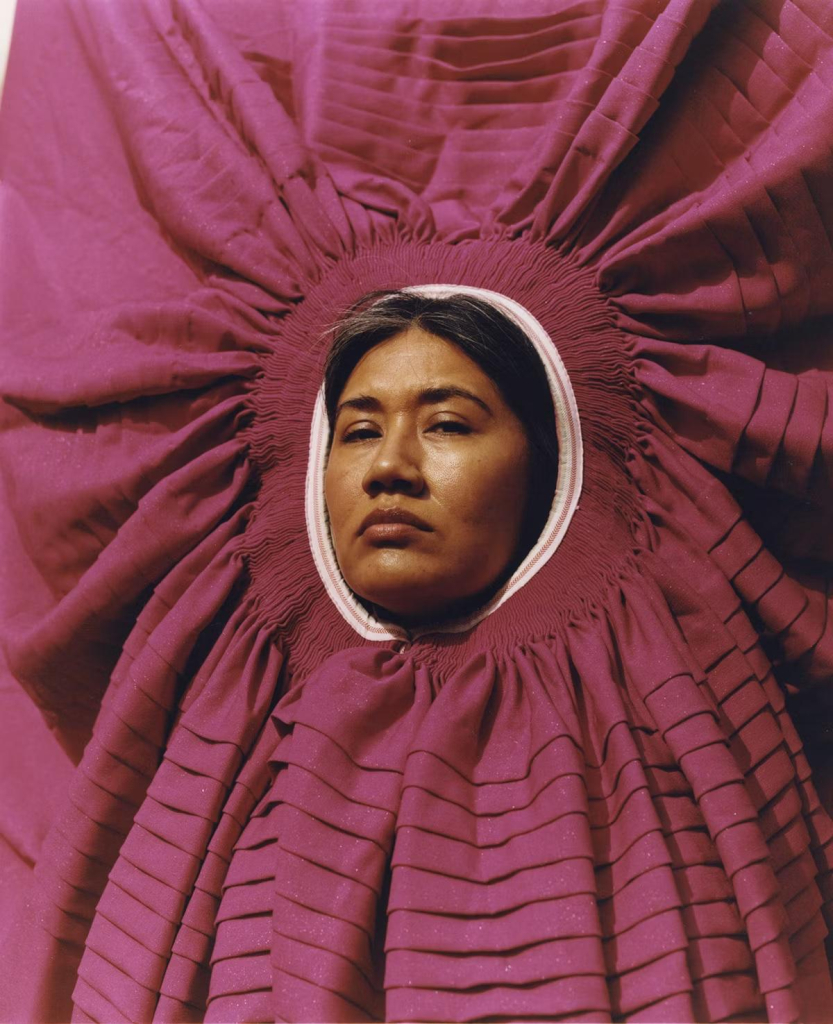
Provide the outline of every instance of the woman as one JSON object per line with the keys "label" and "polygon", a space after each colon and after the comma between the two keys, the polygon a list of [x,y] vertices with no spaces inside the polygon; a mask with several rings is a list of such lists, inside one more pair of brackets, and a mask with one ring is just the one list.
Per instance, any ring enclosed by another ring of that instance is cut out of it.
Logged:
{"label": "woman", "polygon": [[[9,240],[33,257],[9,262],[5,462],[20,558],[14,575],[20,614],[3,629],[10,665],[78,766],[36,859],[31,903],[20,916],[22,1020],[124,1020],[825,1019],[832,996],[823,945],[833,837],[783,695],[805,706],[829,678],[833,621],[827,613],[830,403],[819,318],[831,313],[830,212],[817,183],[828,178],[825,5],[652,3],[559,5],[512,14],[485,0],[477,14],[415,19],[412,9],[336,8],[315,27],[292,8],[74,4],[48,25],[24,13],[18,38],[38,59],[11,58],[3,115],[5,178],[11,187]],[[328,330],[366,294],[393,293],[355,314],[386,315],[413,293],[453,304],[471,293],[523,331],[545,366],[558,433],[557,477],[549,512],[521,492],[550,489],[532,425],[547,418],[440,328],[402,326],[369,346],[324,397]],[[483,490],[487,435],[416,429],[423,416],[473,421],[461,405],[432,407],[426,353],[501,417],[500,470]],[[85,111],[85,128],[49,148],[60,119],[31,132],[30,73],[57,106],[70,88]],[[435,469],[484,444],[469,469]]]}
{"label": "woman", "polygon": [[339,566],[351,590],[402,624],[417,625],[455,618],[486,603],[536,542],[550,513],[557,474],[555,416],[543,365],[520,326],[490,304],[468,293],[432,299],[417,290],[389,296],[352,315],[339,326],[325,373],[325,401],[331,436],[325,476],[326,506]]}

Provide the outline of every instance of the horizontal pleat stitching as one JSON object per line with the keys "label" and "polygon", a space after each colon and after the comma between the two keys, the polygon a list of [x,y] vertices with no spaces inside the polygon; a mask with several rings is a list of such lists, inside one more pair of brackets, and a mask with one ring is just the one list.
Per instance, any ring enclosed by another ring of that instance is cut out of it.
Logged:
{"label": "horizontal pleat stitching", "polygon": [[[215,916],[216,937],[211,955],[211,973],[207,996],[206,1021],[226,1021],[230,1014],[236,1018],[259,1019],[258,1010],[268,1007],[269,1020],[274,1016],[272,993],[272,974],[269,960],[271,947],[271,928],[274,900],[274,873],[273,856],[276,840],[274,836],[257,835],[258,827],[269,823],[268,804],[264,796],[243,823],[232,854],[229,871],[223,881],[223,891]],[[253,872],[239,872],[240,850],[256,849],[260,869]],[[240,943],[239,932],[248,930],[254,923],[254,930],[248,934],[247,942]],[[256,881],[250,880],[251,874],[262,876]]]}
{"label": "horizontal pleat stitching", "polygon": [[[785,68],[788,61],[793,57],[793,65],[797,64],[807,78],[812,78],[815,84],[825,84],[815,71],[817,64],[812,54],[802,55],[792,46],[792,41],[799,41],[799,36],[786,37],[784,33],[767,21],[760,9],[756,10],[746,3],[742,5],[749,25],[755,22],[764,27],[768,39],[774,39],[786,52],[782,52]],[[746,38],[743,42],[754,54],[756,63],[763,64],[783,81],[786,87],[790,86],[768,60],[763,46],[755,47]],[[814,31],[825,33],[830,43],[830,36],[818,22],[812,21]],[[795,5],[798,10],[801,5]]]}
{"label": "horizontal pleat stitching", "polygon": [[[421,787],[437,795],[437,788],[441,790],[442,800],[449,787],[458,787],[461,793],[474,793],[476,803],[487,799],[482,792],[491,787],[499,792],[508,791],[516,784],[525,785],[535,778],[534,772],[547,772],[539,766],[546,755],[553,755],[566,759],[566,766],[551,778],[544,774],[544,786],[555,779],[575,774],[589,776],[589,799],[608,799],[615,789],[615,785],[606,790],[600,782],[601,793],[592,784],[598,774],[608,770],[608,749],[621,743],[621,737],[640,729],[623,717],[607,723],[600,738],[603,759],[599,761],[585,761],[580,742],[567,731],[557,733],[540,742],[538,748],[530,755],[526,771],[507,779],[474,779],[437,752],[427,748],[415,747],[408,753],[408,761],[419,755],[431,758],[444,773],[442,786],[431,789],[426,786]],[[623,761],[622,767],[634,758],[636,751],[625,743],[623,752],[615,756]],[[462,806],[466,797],[461,796],[456,800],[447,801]],[[491,807],[483,813],[497,813]]]}
{"label": "horizontal pleat stitching", "polygon": [[[120,863],[132,866],[161,885],[180,894],[173,902],[183,914],[178,926],[156,935],[157,947],[149,952],[142,943],[141,919],[128,904],[121,908],[117,920],[106,928],[107,916],[96,917],[78,975],[93,983],[101,971],[113,980],[115,970],[122,973],[121,989],[131,992],[137,1020],[152,1015],[160,989],[165,991],[168,999],[198,1000],[207,980],[207,958],[213,934],[213,919],[222,878],[240,825],[220,811],[228,799],[230,782],[236,773],[242,756],[239,744],[218,743],[185,729],[174,735],[120,852]],[[245,791],[231,787],[234,798],[246,802]],[[118,904],[118,883],[114,877],[111,901]],[[217,778],[197,770],[208,762]],[[169,778],[174,773],[178,777],[172,787]],[[116,927],[122,938],[115,944]]]}
{"label": "horizontal pleat stitching", "polygon": [[239,821],[256,801],[256,795],[238,778],[231,790],[218,825],[208,844],[208,852],[194,884],[194,890],[185,910],[181,926],[172,950],[172,965],[179,956],[181,965],[172,974],[169,966],[161,991],[187,1005],[196,1005],[202,1017],[223,974],[218,974],[218,983],[214,982],[212,951],[219,938],[217,919],[229,863],[233,858],[233,851],[241,836],[242,828]]}
{"label": "horizontal pleat stitching", "polygon": [[219,995],[211,1001],[207,1015],[204,1019],[207,1024],[214,1022],[221,1024],[234,1020],[258,1022],[267,1021],[283,1024],[285,1018],[276,1014],[273,1008],[271,983],[268,988],[255,989],[243,995],[235,994]]}
{"label": "horizontal pleat stitching", "polygon": [[[320,985],[300,975],[284,969],[273,961],[272,965],[273,979],[273,989],[283,1006],[287,1003],[293,1008],[292,1020],[309,1013],[309,1007],[320,1005],[323,997],[328,1015],[334,1020],[345,1020],[366,1019],[372,1021],[382,1021],[381,1013],[375,1014],[366,1006],[344,994],[326,985]],[[364,1015],[360,1018],[356,1018],[356,1010]]]}
{"label": "horizontal pleat stitching", "polygon": [[[288,743],[283,741],[277,755],[286,764],[278,775],[267,800],[261,804],[261,822],[255,836],[262,839],[271,831],[279,836],[279,847],[273,854],[276,899],[272,945],[273,978],[280,1005],[297,998],[310,985],[320,994],[305,996],[307,1007],[337,1006],[339,999],[372,1018],[382,1017],[384,1003],[380,983],[373,982],[369,927],[375,916],[384,876],[401,776],[398,772],[368,770],[356,764],[344,750],[323,734],[298,722]],[[311,762],[317,771],[328,775],[329,782],[294,761]],[[253,851],[238,849],[229,879],[233,880],[237,860]],[[375,803],[361,803],[352,797],[367,798]],[[268,817],[270,826],[261,824]]]}
{"label": "horizontal pleat stitching", "polygon": [[272,971],[268,955],[264,954],[225,960],[220,962],[212,967],[209,994],[209,1006],[217,997],[251,993],[264,990],[271,990],[272,982]]}
{"label": "horizontal pleat stitching", "polygon": [[498,984],[525,986],[564,977],[586,975],[604,975],[605,967],[596,937],[581,938],[572,937],[526,944],[508,955],[502,951],[491,953],[478,950],[444,952],[394,949],[388,951],[385,982],[387,988],[422,987],[463,990]]}
{"label": "horizontal pleat stitching", "polygon": [[[734,111],[736,104],[734,104],[732,96],[727,96],[722,104],[722,108],[727,111]],[[733,11],[733,14],[739,14],[732,19],[736,25],[743,20],[743,15],[740,11],[738,12]],[[756,66],[766,68],[766,61],[755,56]],[[813,33],[804,33],[802,41],[806,41],[808,45],[813,37]],[[720,39],[719,42],[723,44],[718,48],[721,50],[726,50],[725,40]],[[779,17],[779,28],[784,29],[784,19]],[[728,53],[725,59],[732,64],[732,53]],[[758,78],[754,75],[744,75],[742,79],[753,78]],[[794,34],[796,38],[802,38],[801,33]],[[703,90],[704,94],[709,90]],[[818,68],[818,59],[816,62]],[[765,254],[762,255],[765,260]],[[809,39],[805,38],[809,35]],[[684,164],[684,160],[680,163]],[[768,130],[768,125],[765,126]],[[753,143],[750,140],[750,145]]]}
{"label": "horizontal pleat stitching", "polygon": [[195,973],[191,963],[180,958],[177,954],[173,954],[166,970],[153,1017],[157,1021],[203,1021],[208,981],[208,975],[203,969]]}
{"label": "horizontal pleat stitching", "polygon": [[[547,95],[525,99],[508,95],[504,101],[462,103],[444,102],[440,96],[433,102],[408,95],[397,95],[396,99],[402,112],[402,123],[420,125],[423,132],[446,131],[452,126],[466,135],[470,131],[477,134],[481,125],[500,133],[501,137],[510,136],[515,129],[545,128],[557,107],[562,92],[566,95],[572,80],[568,73],[562,72],[553,76],[553,83],[565,78],[562,89],[544,89],[544,83],[536,83],[536,87]],[[322,108],[353,110],[356,116],[363,114],[370,120],[380,118],[383,122],[389,118],[390,95],[382,79],[376,87],[365,85],[363,79],[355,78],[344,86],[338,98],[329,98],[323,103]],[[508,106],[513,116],[510,122],[504,120]],[[372,77],[366,71],[364,77]]]}
{"label": "horizontal pleat stitching", "polygon": [[436,102],[436,110],[431,102],[409,94],[411,80],[366,66],[358,66],[345,62],[333,62],[323,70],[327,84],[340,83],[339,101],[357,111],[366,109],[371,114],[383,95],[401,96],[405,105],[405,122],[424,123],[424,117],[417,118],[418,113],[427,116],[433,121],[440,114],[455,125],[463,126],[481,107],[492,108],[505,115],[517,105],[522,109],[544,102],[568,98],[570,87],[582,68],[554,67],[550,73],[525,81],[523,93],[519,93],[516,83],[485,79],[480,81],[445,81],[441,83],[425,80],[423,92]]}
{"label": "horizontal pleat stitching", "polygon": [[124,1010],[117,1006],[106,997],[92,984],[83,979],[79,979],[74,990],[73,997],[76,1010],[79,1010],[87,1015],[86,1019],[97,1022],[105,1022],[115,1024],[132,1024],[135,1018],[127,1014]]}
{"label": "horizontal pleat stitching", "polygon": [[[459,799],[448,799],[435,783],[410,782],[403,786],[403,806],[414,809],[412,813],[400,814],[407,820],[419,821],[421,807],[429,814],[432,802],[448,809],[451,815],[457,815],[461,822],[487,821],[500,829],[511,816],[521,816],[540,802],[550,799],[554,794],[554,787],[573,787],[576,791],[575,796],[588,802],[591,827],[596,828],[611,824],[621,813],[622,808],[637,790],[647,788],[647,783],[638,757],[635,753],[627,752],[621,765],[617,766],[611,791],[600,795],[587,794],[588,784],[581,772],[571,765],[541,781],[535,780],[525,804],[510,796],[512,806],[499,810],[479,806],[482,789],[475,792],[474,806],[468,806]],[[520,830],[494,842],[501,842],[525,830]],[[433,823],[430,831],[439,831]],[[531,771],[529,778],[531,782],[534,777]],[[450,833],[443,834],[452,837]]]}
{"label": "horizontal pleat stitching", "polygon": [[[416,81],[428,80],[435,83],[458,82],[499,81],[506,88],[522,86],[525,81],[547,75],[558,62],[552,58],[566,50],[574,50],[593,40],[591,36],[574,38],[559,45],[534,49],[503,60],[492,60],[466,66],[456,66],[435,57],[412,52],[396,65],[395,78]],[[359,42],[348,43],[342,40],[332,39],[324,46],[324,62],[335,67],[342,65],[363,67],[372,66],[374,55],[384,64],[390,61],[389,51]],[[467,39],[462,41],[462,49],[473,49],[472,41]]]}
{"label": "horizontal pleat stitching", "polygon": [[[389,911],[419,909],[429,913],[446,913],[461,916],[474,914],[499,915],[531,902],[578,893],[595,893],[595,885],[590,855],[583,858],[576,858],[514,871],[503,878],[481,883],[403,864],[394,868],[388,905]],[[472,905],[478,909],[471,912]]]}
{"label": "horizontal pleat stitching", "polygon": [[[712,745],[711,763],[702,760],[703,749],[690,753],[672,737],[672,730],[667,730],[674,755],[684,765],[725,867],[727,877],[731,878],[755,955],[762,991],[777,990],[791,983],[791,959],[784,945],[778,889],[768,861],[769,852],[759,832],[751,804],[744,822],[737,823],[737,805],[743,806],[742,790],[738,787],[741,777],[734,757],[721,741]],[[647,699],[654,713],[671,725],[676,719],[675,708],[684,699],[667,693],[669,683],[662,683]],[[658,694],[663,698],[661,704],[655,701]],[[775,742],[781,741],[776,729]]]}
{"label": "horizontal pleat stitching", "polygon": [[[117,994],[119,1011],[130,1021],[147,1020],[148,1007],[155,1003],[155,992],[141,983],[111,960],[88,947],[85,952],[78,973],[79,982],[84,982],[89,986],[99,991],[103,990]],[[79,1001],[74,994],[75,1002]]]}
{"label": "horizontal pleat stitching", "polygon": [[[544,17],[520,17],[516,19],[482,17],[473,22],[474,31],[448,21],[421,20],[418,33],[395,24],[382,34],[379,52],[384,54],[387,41],[387,52],[398,52],[406,48],[410,40],[432,40],[445,41],[448,46],[464,48],[468,44],[486,43],[491,46],[496,42],[511,50],[513,43],[526,47],[542,38],[564,33],[566,43],[580,37],[576,23],[582,22],[588,28],[595,29],[601,18],[597,10],[565,16],[568,12],[552,12]],[[351,38],[370,40],[379,36],[379,26],[375,20],[366,20],[358,13],[343,21],[335,14],[327,23],[335,35],[349,45]],[[391,46],[389,40],[403,40],[403,47]],[[648,20],[641,12],[633,11],[634,16],[644,21]],[[492,24],[494,31],[490,33],[484,30]],[[589,32],[586,38],[594,39],[595,35]]]}
{"label": "horizontal pleat stitching", "polygon": [[[392,142],[390,154],[385,149],[385,156],[396,154],[413,158],[422,156],[428,166],[433,158],[427,155],[443,150],[447,153],[453,152],[461,156],[473,156],[493,153],[500,146],[499,162],[504,162],[534,144],[543,126],[543,121],[521,126],[517,121],[510,127],[496,125],[452,132],[443,124],[417,128],[403,143]],[[330,144],[336,148],[341,137],[352,140],[363,135],[375,137],[384,142],[386,135],[402,125],[402,120],[379,114],[354,111],[343,103],[332,100],[322,107],[321,122],[333,130],[327,133]]]}
{"label": "horizontal pleat stitching", "polygon": [[388,994],[388,1007],[393,1009],[390,1020],[402,1019],[396,1012],[397,995],[401,992],[407,996],[407,1006],[413,1007],[419,1020],[430,1021],[446,1021],[450,1019],[468,1021],[482,1020],[486,1015],[514,1015],[514,1019],[526,1019],[528,1015],[552,1015],[552,1007],[557,1005],[562,1019],[571,1020],[576,1013],[598,1012],[604,1014],[610,1009],[607,986],[602,976],[587,975],[541,982],[527,987],[487,986],[481,991],[468,992],[451,990],[432,991],[428,989],[393,989]]}
{"label": "horizontal pleat stitching", "polygon": [[[421,172],[414,172],[414,158],[425,160],[424,150],[418,154],[411,148],[411,160],[405,160],[403,155],[389,166],[390,137],[382,135],[387,143],[383,155],[376,158],[366,152],[358,156],[354,138],[344,136],[343,117],[327,123],[328,132],[320,132],[322,137],[318,145],[319,151],[326,156],[330,155],[338,163],[346,159],[350,164],[357,164],[367,171],[378,173],[384,169],[391,171],[397,179],[418,190],[425,186],[434,173],[432,161],[426,161]],[[437,77],[437,70],[442,71],[443,76],[452,80],[467,76],[473,79],[479,74],[484,77],[497,71],[503,78],[513,75],[527,79],[524,85],[528,86],[533,78],[538,88],[537,76],[542,73],[551,75],[553,66],[563,65],[563,60],[553,61],[554,55],[563,56],[563,47],[549,52],[545,50],[536,55],[525,55],[510,64],[504,62],[491,68],[487,63],[479,68],[471,67],[463,72],[436,61],[430,62],[419,56],[411,56],[405,69],[401,60],[396,70],[397,82],[401,81],[410,89],[406,79],[418,81],[425,78],[427,68],[431,67],[433,79]],[[339,35],[325,50],[323,75],[339,87],[335,93],[345,103],[345,83],[357,80],[356,72],[358,68],[365,68],[376,59],[376,52],[361,45],[364,40],[360,34],[360,44],[345,45]],[[465,151],[470,161],[476,160],[475,152],[488,152],[494,157],[494,147],[489,145],[485,137],[480,142],[479,125],[466,132],[462,142],[457,142],[458,135],[453,128],[447,139],[438,139],[436,160],[443,160],[444,173],[456,174],[478,202],[487,203],[489,199],[489,189],[472,189],[472,179],[460,154],[455,159],[456,163],[452,165],[448,158],[456,148],[461,155]],[[517,136],[518,126],[514,121],[514,131],[502,130],[501,152],[506,153],[514,146],[521,152],[528,148],[523,136]],[[364,103],[359,95],[348,102],[356,109],[356,116],[362,121],[361,130],[367,132],[368,119],[377,104],[368,100]],[[378,83],[360,74],[358,78],[362,88],[386,94],[390,91],[390,75],[380,75]],[[588,46],[570,47],[575,56],[576,70],[586,66],[591,39],[588,35]],[[432,85],[432,114],[445,100],[442,89]],[[437,125],[439,133],[448,132],[448,119],[453,116],[450,108],[445,118],[446,126]],[[643,52],[643,59],[652,62],[658,58],[650,49]],[[620,90],[630,88],[630,84],[623,77],[618,86]],[[415,130],[419,131],[425,120],[413,118]],[[609,124],[618,124],[619,118],[613,117]],[[467,94],[465,98],[469,105],[472,97]],[[447,191],[448,182],[444,182],[443,191]],[[621,59],[624,65],[627,58],[623,55]],[[596,70],[595,74],[602,75],[606,73]],[[514,99],[519,93],[516,85]],[[510,82],[503,87],[504,94]],[[393,93],[400,90],[394,85]],[[493,120],[489,128],[496,127]],[[585,144],[584,149],[591,152]],[[602,160],[598,154],[595,159]]]}
{"label": "horizontal pleat stitching", "polygon": [[180,918],[186,902],[186,895],[166,882],[158,879],[151,875],[142,868],[133,864],[125,859],[119,859],[113,869],[109,880],[116,887],[123,890],[133,899],[172,923],[176,923]]}
{"label": "horizontal pleat stitching", "polygon": [[[364,154],[360,155],[340,149],[329,140],[329,136],[318,144],[317,149],[321,155],[333,160],[336,169],[347,154],[349,163],[378,175],[387,176],[391,173],[390,168],[375,162]],[[427,178],[420,178],[412,176],[406,169],[410,164],[411,153],[403,154],[394,179],[400,182],[418,193],[424,186]],[[384,140],[378,139],[378,149],[384,148]]]}
{"label": "horizontal pleat stitching", "polygon": [[364,765],[354,758],[339,737],[333,735],[310,716],[296,719],[291,735],[281,741],[271,761],[272,765],[295,764],[299,769],[311,772],[323,758],[331,758],[340,770],[355,768],[355,780],[350,784],[354,785],[366,779],[372,788],[376,780],[384,780],[386,789],[398,786],[403,771],[400,767]]}
{"label": "horizontal pleat stitching", "polygon": [[[688,964],[693,983],[692,995],[697,1019],[720,1019],[727,1014],[757,1011],[761,1005],[755,973],[755,963],[734,898],[732,887],[711,837],[707,834],[690,830],[671,832],[672,822],[664,820],[663,827],[673,855],[675,880],[683,902],[681,918],[685,931]],[[713,1016],[716,1004],[722,1008]]]}
{"label": "horizontal pleat stitching", "polygon": [[[537,749],[530,755],[526,771],[507,779],[475,779],[466,774],[463,769],[454,765],[448,757],[426,747],[416,747],[408,753],[408,766],[414,757],[430,759],[434,766],[431,770],[442,772],[442,785],[431,790],[441,789],[443,794],[450,788],[462,794],[476,794],[475,798],[478,803],[487,801],[490,795],[483,791],[493,788],[501,797],[505,791],[514,795],[512,787],[516,785],[520,788],[530,783],[536,785],[536,774],[546,773],[546,767],[540,767],[548,754],[563,757],[568,764],[561,776],[579,773],[601,767],[596,764],[587,765],[582,759],[580,743],[570,734],[564,731],[541,742]],[[628,723],[616,722],[607,730],[608,737],[617,727]],[[458,805],[467,800],[467,796],[459,795],[456,801]],[[545,774],[543,785],[553,781]],[[494,813],[490,806],[484,813]]]}
{"label": "horizontal pleat stitching", "polygon": [[383,989],[372,982],[370,972],[348,954],[314,943],[307,942],[296,934],[284,933],[279,926],[273,929],[271,950],[272,962],[277,968],[320,987],[330,990],[372,1013],[374,1004],[378,1004],[383,997]]}
{"label": "horizontal pleat stitching", "polygon": [[[782,720],[782,711],[771,708],[766,692],[757,685],[757,680],[744,681],[739,687],[734,687],[730,676],[717,686],[718,696],[728,688],[730,696],[721,700],[720,704],[735,758],[744,769],[748,789],[758,812],[761,830],[778,876],[781,898],[785,902],[795,896],[795,888],[809,884],[816,889],[812,876],[806,869],[810,840],[803,819],[805,809],[793,750],[784,741],[779,725]],[[748,748],[743,737],[746,733],[755,746]],[[745,665],[741,662],[738,674],[745,675]],[[710,682],[713,686],[718,682],[712,674]],[[790,921],[790,934],[797,930]]]}

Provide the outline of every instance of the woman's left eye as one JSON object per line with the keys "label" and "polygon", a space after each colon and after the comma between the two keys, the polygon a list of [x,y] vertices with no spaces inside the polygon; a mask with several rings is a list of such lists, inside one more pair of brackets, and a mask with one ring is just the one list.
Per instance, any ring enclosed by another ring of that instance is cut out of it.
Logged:
{"label": "woman's left eye", "polygon": [[378,431],[373,428],[367,427],[360,427],[347,432],[342,439],[343,443],[350,443],[373,439],[378,436]]}
{"label": "woman's left eye", "polygon": [[440,421],[432,425],[429,430],[434,431],[438,431],[442,433],[452,433],[467,434],[471,432],[471,428],[465,424],[458,421],[446,420],[448,421]]}

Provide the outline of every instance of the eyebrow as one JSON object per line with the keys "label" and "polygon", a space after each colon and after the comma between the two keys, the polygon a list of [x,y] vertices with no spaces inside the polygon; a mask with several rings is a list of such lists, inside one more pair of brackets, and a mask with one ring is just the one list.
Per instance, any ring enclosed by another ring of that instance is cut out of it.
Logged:
{"label": "eyebrow", "polygon": [[[420,392],[417,398],[418,405],[426,405],[437,404],[454,397],[467,399],[479,405],[488,415],[493,416],[493,412],[489,405],[478,396],[467,389],[457,386],[449,385],[428,388]],[[343,409],[354,409],[359,411],[372,412],[382,411],[383,407],[379,399],[371,395],[359,395],[354,398],[346,400],[338,405],[335,416],[336,420]]]}

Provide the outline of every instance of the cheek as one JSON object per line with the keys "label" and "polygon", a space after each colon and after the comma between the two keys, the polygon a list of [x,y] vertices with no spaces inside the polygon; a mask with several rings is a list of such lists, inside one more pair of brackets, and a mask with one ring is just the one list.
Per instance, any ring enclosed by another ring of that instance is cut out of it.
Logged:
{"label": "cheek", "polygon": [[348,467],[341,465],[337,459],[331,459],[325,472],[324,481],[324,490],[325,502],[330,522],[334,532],[338,530],[350,513],[351,508],[355,502],[355,485]]}
{"label": "cheek", "polygon": [[460,525],[469,528],[511,528],[522,521],[525,508],[529,473],[529,457],[526,445],[510,445],[502,447],[496,452],[490,451],[460,462],[446,477],[445,495],[447,500],[442,503],[454,506]]}
{"label": "cheek", "polygon": [[488,506],[489,518],[491,522],[500,524],[504,529],[513,531],[519,528],[525,512],[528,487],[528,471],[526,461],[522,458],[504,466],[500,472],[496,472],[490,482],[491,499]]}

